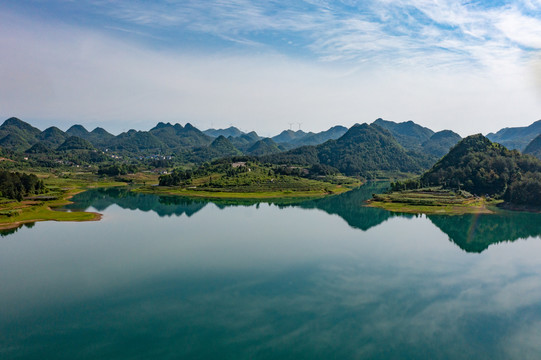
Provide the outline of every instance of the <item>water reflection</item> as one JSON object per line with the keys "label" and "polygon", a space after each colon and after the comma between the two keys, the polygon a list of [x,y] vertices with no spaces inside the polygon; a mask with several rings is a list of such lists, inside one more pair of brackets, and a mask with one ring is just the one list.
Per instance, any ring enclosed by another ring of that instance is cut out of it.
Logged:
{"label": "water reflection", "polygon": [[[102,212],[114,203],[124,209],[152,211],[161,216],[178,216],[185,215],[189,217],[200,211],[211,202],[222,209],[229,207],[258,205],[262,203],[272,204],[280,208],[295,207],[306,209],[318,209],[332,215],[338,215],[347,222],[350,227],[366,231],[384,222],[392,217],[400,217],[411,218],[415,216],[410,214],[397,214],[385,210],[363,206],[365,201],[371,197],[373,193],[379,193],[386,190],[387,183],[370,183],[358,189],[340,195],[317,199],[245,200],[211,200],[176,197],[159,196],[131,192],[125,188],[94,189],[80,194],[73,198],[74,204],[66,206],[70,209],[84,210],[92,207]],[[457,215],[453,216],[435,215],[427,216],[430,221],[448,236],[451,241],[467,252],[480,253],[493,244],[541,235],[541,215],[533,213],[502,211],[489,215]]]}
{"label": "water reflection", "polygon": [[480,253],[488,248],[490,245],[507,241],[513,241],[530,237],[536,237],[541,235],[541,218],[540,214],[534,213],[505,211],[501,210],[494,214],[465,215],[455,216],[428,215],[428,217],[432,223],[449,236],[450,239],[462,249],[468,252]]}
{"label": "water reflection", "polygon": [[370,185],[340,196],[314,200],[275,202],[273,206],[251,202],[209,201],[129,193],[122,189],[95,190],[79,195],[73,208],[91,207],[104,212],[103,222],[71,223],[43,222],[31,230],[23,228],[0,242],[0,359],[124,359],[129,358],[256,359],[425,359],[535,359],[541,351],[537,336],[541,330],[541,241],[522,241],[509,246],[494,246],[480,255],[466,254],[447,241],[444,232],[460,240],[457,244],[480,252],[487,244],[474,248],[471,244],[537,234],[535,214],[503,213],[491,223],[482,217],[407,217],[361,206],[380,185]]}

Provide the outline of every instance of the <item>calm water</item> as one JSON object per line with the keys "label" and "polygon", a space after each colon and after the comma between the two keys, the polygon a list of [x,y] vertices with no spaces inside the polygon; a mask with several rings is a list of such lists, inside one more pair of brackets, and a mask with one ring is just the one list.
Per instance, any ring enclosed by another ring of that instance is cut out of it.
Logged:
{"label": "calm water", "polygon": [[98,211],[105,214],[101,222],[77,223],[41,222],[0,237],[0,359],[417,359],[539,359],[541,347],[541,215],[509,212],[491,216],[397,216],[382,210],[361,207],[363,200],[380,189],[372,185],[353,192],[326,199],[284,204],[212,202],[131,194],[119,189],[97,190],[79,194],[71,208]]}

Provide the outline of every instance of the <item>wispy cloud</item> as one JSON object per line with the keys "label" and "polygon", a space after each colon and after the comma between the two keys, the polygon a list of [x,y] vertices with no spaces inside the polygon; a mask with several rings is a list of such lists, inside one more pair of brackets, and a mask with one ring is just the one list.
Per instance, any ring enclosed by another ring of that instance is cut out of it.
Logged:
{"label": "wispy cloud", "polygon": [[[165,29],[209,35],[233,43],[240,43],[249,46],[265,46],[275,51],[289,53],[288,45],[295,43],[322,61],[379,62],[391,63],[402,62],[428,64],[433,66],[470,64],[490,67],[495,61],[499,63],[502,56],[514,62],[528,60],[531,50],[541,49],[541,22],[538,17],[541,6],[540,0],[523,0],[499,6],[491,6],[491,2],[413,0],[325,1],[300,1],[296,2],[231,0],[197,1],[182,1],[142,2],[95,2],[96,9],[107,16],[133,25],[155,29]],[[276,43],[279,37],[295,38],[295,42]]]}
{"label": "wispy cloud", "polygon": [[63,120],[67,123],[110,121],[148,128],[158,120],[194,123],[199,126],[226,126],[232,122],[246,129],[255,129],[270,134],[302,119],[307,129],[322,130],[338,123],[349,125],[382,117],[398,121],[411,119],[436,130],[450,128],[464,135],[498,130],[502,126],[525,125],[539,118],[541,107],[534,79],[539,79],[539,51],[541,47],[541,0],[522,0],[498,6],[489,1],[413,0],[392,0],[338,1],[310,0],[288,2],[272,0],[146,1],[115,2],[100,0],[70,3],[53,1],[38,14],[26,12],[36,3],[20,1],[25,6],[0,12],[0,83],[0,111],[6,116]]}

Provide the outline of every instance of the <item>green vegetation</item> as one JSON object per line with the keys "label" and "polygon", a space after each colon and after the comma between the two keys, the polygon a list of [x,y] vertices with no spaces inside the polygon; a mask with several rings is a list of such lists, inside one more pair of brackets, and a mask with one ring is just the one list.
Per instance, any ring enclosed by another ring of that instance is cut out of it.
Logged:
{"label": "green vegetation", "polygon": [[440,158],[449,152],[449,150],[459,142],[462,138],[457,134],[452,131],[448,130],[444,130],[434,134],[426,141],[422,145],[422,151],[427,154],[430,154],[438,158]]}
{"label": "green vegetation", "polygon": [[[66,175],[58,177],[46,174],[8,174],[7,179],[13,183],[17,178],[30,191],[25,192],[26,197],[13,200],[6,197],[2,191],[3,196],[0,200],[0,229],[15,228],[23,224],[49,220],[60,221],[85,221],[100,220],[100,215],[95,213],[76,211],[69,212],[61,211],[55,211],[54,209],[70,203],[68,199],[72,196],[90,187],[100,187],[125,185],[125,183],[97,181],[99,179],[76,175],[70,176]],[[0,172],[0,186],[4,186],[5,182],[4,172]]]}
{"label": "green vegetation", "polygon": [[420,150],[423,143],[430,139],[434,132],[427,128],[416,124],[412,121],[397,123],[379,118],[372,123],[389,131],[401,146],[409,150]]}
{"label": "green vegetation", "polygon": [[95,150],[94,146],[88,141],[82,138],[75,136],[69,136],[57,149],[57,151],[80,150]]}
{"label": "green vegetation", "polygon": [[46,191],[43,181],[39,179],[36,175],[16,172],[0,171],[0,197],[21,201],[26,196],[40,194]]}
{"label": "green vegetation", "polygon": [[497,201],[475,196],[465,191],[453,191],[440,188],[425,188],[427,189],[397,191],[384,194],[374,194],[373,199],[368,201],[368,206],[382,208],[391,211],[404,213],[445,214],[451,215],[473,213],[493,213],[487,206],[490,205],[496,205]]}
{"label": "green vegetation", "polygon": [[144,188],[137,191],[207,197],[238,198],[266,198],[320,196],[343,192],[360,185],[360,181],[339,175],[334,169],[319,165],[308,167],[300,167],[269,165],[260,163],[250,158],[237,158],[233,161],[224,160],[207,163],[193,170],[177,168],[170,174],[159,176],[159,187]]}
{"label": "green vegetation", "polygon": [[[520,205],[541,206],[541,161],[533,157],[521,154],[516,150],[511,151],[499,144],[493,143],[482,135],[478,134],[466,138],[458,144],[443,158],[419,178],[405,181],[398,181],[391,184],[391,193],[385,196],[376,197],[376,202],[394,204],[417,205],[412,199],[411,193],[416,194],[424,194],[427,187],[436,186],[449,191],[449,196],[455,197],[457,201],[463,201],[465,205],[470,206],[471,202],[467,198],[463,199],[459,195],[467,192],[480,197],[504,200],[509,203]],[[434,199],[430,199],[433,204],[428,203],[418,204],[424,206],[446,206],[445,202],[441,203]],[[479,211],[484,210],[480,206]],[[396,207],[395,205],[384,206]]]}
{"label": "green vegetation", "polygon": [[306,166],[320,164],[333,167],[342,173],[349,176],[363,176],[371,179],[373,173],[383,171],[409,172],[416,173],[429,166],[426,158],[415,153],[407,152],[393,137],[388,131],[376,125],[356,124],[347,131],[343,136],[336,140],[330,140],[318,146],[305,146],[282,153],[260,157],[262,161],[277,164],[285,164]]}

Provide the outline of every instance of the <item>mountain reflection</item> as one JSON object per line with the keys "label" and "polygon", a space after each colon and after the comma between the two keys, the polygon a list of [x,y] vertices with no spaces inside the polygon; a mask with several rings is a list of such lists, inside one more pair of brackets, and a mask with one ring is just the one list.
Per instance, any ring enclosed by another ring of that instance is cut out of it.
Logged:
{"label": "mountain reflection", "polygon": [[[93,189],[79,194],[73,198],[74,203],[65,207],[69,209],[85,210],[91,207],[101,211],[114,204],[123,208],[133,210],[152,211],[161,216],[178,216],[185,215],[189,217],[201,210],[210,202],[222,209],[234,206],[251,206],[263,203],[272,204],[280,208],[295,207],[306,209],[319,209],[329,214],[338,215],[347,222],[350,227],[365,231],[384,222],[389,218],[398,216],[411,218],[415,216],[410,214],[397,214],[381,209],[363,206],[365,201],[371,198],[372,194],[385,191],[388,185],[384,183],[370,183],[359,188],[343,194],[317,199],[238,200],[214,200],[167,196],[160,196],[131,192],[126,188]],[[453,216],[437,215],[427,215],[428,219],[443,232],[448,235],[449,239],[466,252],[480,253],[493,244],[541,235],[541,214],[521,212],[501,211],[495,214],[483,215],[457,215]]]}
{"label": "mountain reflection", "polygon": [[433,224],[449,236],[450,240],[456,244],[462,249],[468,252],[480,253],[489,247],[490,245],[507,241],[511,242],[523,238],[541,236],[541,215],[536,213],[502,211],[495,214],[488,214],[451,216],[431,215],[427,216]]}

